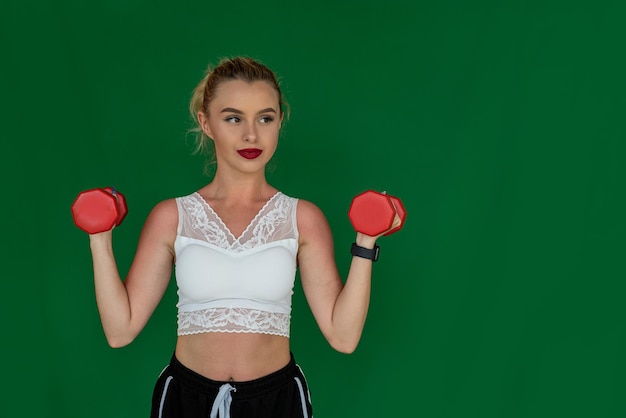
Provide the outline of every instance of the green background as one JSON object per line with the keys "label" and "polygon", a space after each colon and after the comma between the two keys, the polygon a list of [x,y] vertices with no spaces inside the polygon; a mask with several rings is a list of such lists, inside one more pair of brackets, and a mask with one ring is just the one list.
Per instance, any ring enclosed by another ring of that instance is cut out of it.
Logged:
{"label": "green background", "polygon": [[354,233],[346,215],[352,196],[366,189],[386,190],[404,200],[408,214],[405,228],[380,240],[381,260],[375,265],[371,308],[360,347],[350,357],[334,352],[323,338],[297,285],[292,322],[292,347],[309,380],[316,417],[626,417],[625,241],[625,80],[626,5],[620,1],[343,1],[189,2],[4,0],[0,6],[2,120],[3,240],[0,314],[3,332],[1,417],[147,417],[154,381],[172,353],[176,336],[174,282],[141,336],[130,346],[115,350],[106,345],[95,304],[88,237],[73,225],[69,207],[80,190],[114,185],[128,197],[129,213],[113,241],[122,274],[128,270],[145,216],[158,201],[192,192],[208,182],[201,157],[192,155],[187,106],[191,91],[207,66],[224,56],[251,55],[278,72],[293,113],[284,129],[270,181],[285,193],[315,202],[326,214],[333,230],[338,266],[345,274]]}

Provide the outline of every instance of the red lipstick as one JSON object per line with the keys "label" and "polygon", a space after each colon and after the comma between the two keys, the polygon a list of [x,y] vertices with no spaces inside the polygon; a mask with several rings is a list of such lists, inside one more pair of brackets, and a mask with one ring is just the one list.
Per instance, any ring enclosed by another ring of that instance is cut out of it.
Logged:
{"label": "red lipstick", "polygon": [[247,159],[254,159],[261,155],[262,151],[262,150],[254,148],[245,148],[247,149],[242,149],[237,151],[241,156]]}

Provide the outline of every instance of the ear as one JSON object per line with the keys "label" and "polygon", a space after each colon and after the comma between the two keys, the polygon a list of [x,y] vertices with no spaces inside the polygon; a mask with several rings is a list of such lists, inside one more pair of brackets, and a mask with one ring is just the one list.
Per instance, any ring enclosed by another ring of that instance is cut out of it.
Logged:
{"label": "ear", "polygon": [[279,123],[279,130],[281,129],[283,120],[284,118],[284,113],[282,110],[281,113]]}
{"label": "ear", "polygon": [[199,111],[197,115],[197,118],[200,126],[202,130],[205,135],[212,139],[212,132],[209,125],[208,121],[209,119],[207,115],[203,112]]}

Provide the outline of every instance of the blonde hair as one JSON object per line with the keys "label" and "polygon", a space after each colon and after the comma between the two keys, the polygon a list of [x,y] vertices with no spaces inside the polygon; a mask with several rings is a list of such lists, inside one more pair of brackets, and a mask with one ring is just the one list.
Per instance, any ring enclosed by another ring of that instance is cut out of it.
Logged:
{"label": "blonde hair", "polygon": [[235,57],[233,58],[222,58],[216,67],[209,66],[204,75],[194,90],[189,106],[189,110],[195,125],[188,131],[195,135],[195,145],[194,154],[211,155],[211,160],[207,161],[207,167],[215,162],[213,151],[213,141],[203,132],[197,113],[202,112],[208,116],[209,105],[220,85],[224,82],[234,80],[241,80],[249,83],[257,81],[264,81],[270,84],[278,94],[281,113],[286,113],[289,118],[289,106],[284,100],[278,79],[274,72],[266,66],[258,61],[248,57]]}

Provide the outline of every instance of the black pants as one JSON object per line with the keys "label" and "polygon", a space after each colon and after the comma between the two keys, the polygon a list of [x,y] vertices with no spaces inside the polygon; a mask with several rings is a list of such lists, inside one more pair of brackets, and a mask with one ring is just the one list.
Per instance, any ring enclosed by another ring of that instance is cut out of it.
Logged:
{"label": "black pants", "polygon": [[207,418],[211,417],[228,418],[312,418],[312,410],[309,391],[304,375],[292,356],[290,363],[282,369],[262,378],[245,382],[221,382],[208,379],[185,367],[173,356],[170,363],[158,378],[153,394],[151,418]]}

